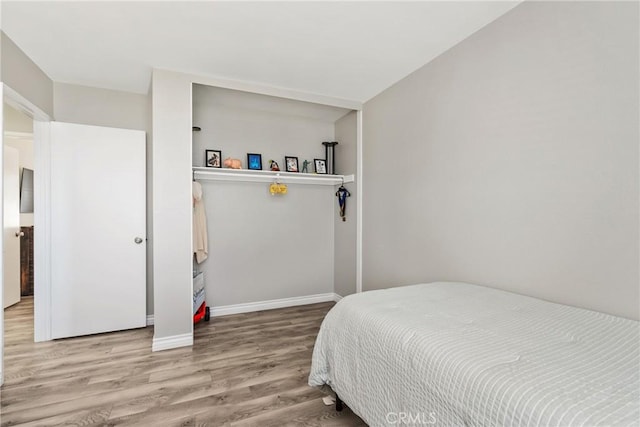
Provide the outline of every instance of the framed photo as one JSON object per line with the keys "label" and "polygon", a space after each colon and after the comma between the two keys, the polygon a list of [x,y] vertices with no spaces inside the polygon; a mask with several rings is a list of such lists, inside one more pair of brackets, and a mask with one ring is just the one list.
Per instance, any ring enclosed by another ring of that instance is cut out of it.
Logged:
{"label": "framed photo", "polygon": [[299,172],[298,159],[297,157],[293,157],[285,156],[285,160],[286,170],[288,172]]}
{"label": "framed photo", "polygon": [[327,174],[326,161],[325,159],[314,159],[315,170],[317,174]]}
{"label": "framed photo", "polygon": [[221,168],[222,166],[222,162],[221,157],[222,159],[221,151],[219,150],[206,150],[205,153],[205,167]]}
{"label": "framed photo", "polygon": [[251,170],[262,170],[262,161],[261,154],[253,153],[248,153],[247,156],[247,161],[248,169]]}

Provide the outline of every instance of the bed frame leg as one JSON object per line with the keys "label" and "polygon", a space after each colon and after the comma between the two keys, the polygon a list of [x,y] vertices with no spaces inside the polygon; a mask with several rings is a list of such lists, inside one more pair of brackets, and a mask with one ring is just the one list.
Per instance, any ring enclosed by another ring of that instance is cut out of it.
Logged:
{"label": "bed frame leg", "polygon": [[337,412],[341,412],[343,409],[343,403],[336,393],[336,410]]}

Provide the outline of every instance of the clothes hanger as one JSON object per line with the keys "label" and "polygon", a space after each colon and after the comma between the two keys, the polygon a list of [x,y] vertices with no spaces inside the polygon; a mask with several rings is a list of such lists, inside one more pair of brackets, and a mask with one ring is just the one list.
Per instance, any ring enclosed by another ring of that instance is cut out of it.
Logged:
{"label": "clothes hanger", "polygon": [[346,199],[351,196],[350,192],[344,187],[344,179],[342,179],[342,185],[337,189],[336,196],[338,197],[339,209],[339,213],[344,223],[346,220],[346,213],[345,215],[346,207]]}
{"label": "clothes hanger", "polygon": [[344,193],[346,198],[351,196],[351,194],[344,185],[344,178],[342,178],[342,183],[338,189],[336,193],[336,196],[340,197],[340,193]]}
{"label": "clothes hanger", "polygon": [[344,186],[340,186],[336,194],[338,197],[338,193],[346,193],[346,197],[350,197],[351,195],[351,194]]}

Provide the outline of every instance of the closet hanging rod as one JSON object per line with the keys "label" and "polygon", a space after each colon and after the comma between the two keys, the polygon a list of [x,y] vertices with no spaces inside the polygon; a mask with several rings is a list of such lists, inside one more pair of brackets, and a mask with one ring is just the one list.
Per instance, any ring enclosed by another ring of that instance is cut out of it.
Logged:
{"label": "closet hanging rod", "polygon": [[354,175],[331,175],[298,173],[240,169],[220,169],[200,167],[194,167],[193,172],[195,179],[202,180],[236,181],[251,182],[272,182],[277,178],[280,182],[296,184],[325,185],[337,185],[354,181]]}

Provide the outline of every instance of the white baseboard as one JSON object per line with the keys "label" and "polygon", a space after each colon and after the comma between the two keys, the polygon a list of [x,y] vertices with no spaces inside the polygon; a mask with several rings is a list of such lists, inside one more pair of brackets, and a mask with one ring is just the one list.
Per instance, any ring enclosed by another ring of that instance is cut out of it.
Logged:
{"label": "white baseboard", "polygon": [[[335,293],[327,293],[301,297],[297,297],[240,304],[216,307],[211,307],[211,315],[212,317],[266,310],[318,303],[332,301],[336,302],[340,301],[343,297]],[[154,325],[154,314],[146,315],[146,325],[150,326]],[[154,338],[154,349],[156,344]],[[158,348],[160,350],[165,348]],[[165,338],[159,339],[164,340]]]}
{"label": "white baseboard", "polygon": [[319,294],[300,297],[296,297],[256,302],[223,306],[215,307],[211,307],[211,316],[214,317],[251,312],[305,305],[333,301],[337,301],[342,298],[334,293],[327,293],[325,294]]}
{"label": "white baseboard", "polygon": [[192,332],[187,334],[183,334],[160,338],[153,338],[152,347],[152,352],[165,350],[182,347],[191,346],[193,345],[193,336]]}

